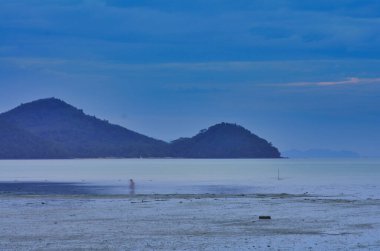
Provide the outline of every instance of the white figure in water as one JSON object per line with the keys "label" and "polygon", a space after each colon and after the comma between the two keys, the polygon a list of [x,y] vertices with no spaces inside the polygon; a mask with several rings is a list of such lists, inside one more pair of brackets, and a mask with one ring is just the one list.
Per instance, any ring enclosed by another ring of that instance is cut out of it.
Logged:
{"label": "white figure in water", "polygon": [[135,183],[133,179],[130,179],[129,184],[130,195],[134,195],[135,193]]}

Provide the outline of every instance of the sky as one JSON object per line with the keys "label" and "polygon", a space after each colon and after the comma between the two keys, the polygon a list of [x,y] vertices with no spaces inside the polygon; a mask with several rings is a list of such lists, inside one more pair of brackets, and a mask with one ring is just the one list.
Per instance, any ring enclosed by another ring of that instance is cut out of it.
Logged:
{"label": "sky", "polygon": [[0,111],[6,111],[22,103],[46,97],[57,97],[83,110],[87,113],[151,136],[169,141],[184,136],[192,136],[202,129],[220,122],[238,123],[276,145],[280,150],[320,148],[355,151],[364,156],[380,156],[380,1],[374,0],[141,0],[0,0]]}

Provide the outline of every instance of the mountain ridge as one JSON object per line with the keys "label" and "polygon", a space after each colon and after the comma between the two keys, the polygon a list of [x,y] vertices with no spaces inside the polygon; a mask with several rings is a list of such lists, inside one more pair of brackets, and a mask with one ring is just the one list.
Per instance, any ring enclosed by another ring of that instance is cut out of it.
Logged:
{"label": "mountain ridge", "polygon": [[[102,120],[86,114],[81,110],[57,98],[47,98],[26,103],[8,111],[0,114],[0,123],[5,129],[0,133],[4,134],[0,141],[0,159],[9,157],[18,158],[135,158],[143,157],[148,158],[161,158],[165,157],[180,158],[281,158],[280,152],[270,143],[238,125],[229,123],[222,123],[212,126],[191,138],[183,138],[171,142],[167,142],[144,135],[115,124],[111,124],[106,120]],[[41,150],[33,155],[33,151],[27,152],[28,147]],[[6,144],[13,145],[13,150],[7,150]],[[13,137],[12,135],[25,135],[22,137]]]}

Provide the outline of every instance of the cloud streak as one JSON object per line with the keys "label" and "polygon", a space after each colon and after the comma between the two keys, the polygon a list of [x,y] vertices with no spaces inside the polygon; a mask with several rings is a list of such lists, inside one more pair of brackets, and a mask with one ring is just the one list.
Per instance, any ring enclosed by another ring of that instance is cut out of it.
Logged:
{"label": "cloud streak", "polygon": [[351,77],[344,80],[334,81],[330,81],[310,82],[298,82],[284,84],[287,86],[338,86],[357,85],[376,84],[380,84],[380,78],[365,78]]}

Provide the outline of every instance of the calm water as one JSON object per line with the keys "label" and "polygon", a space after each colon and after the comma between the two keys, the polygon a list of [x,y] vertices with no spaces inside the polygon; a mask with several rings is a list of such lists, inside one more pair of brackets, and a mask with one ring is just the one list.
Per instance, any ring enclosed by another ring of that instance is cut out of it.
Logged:
{"label": "calm water", "polygon": [[77,182],[84,185],[101,185],[106,187],[103,192],[107,193],[122,194],[129,194],[129,179],[135,180],[135,194],[160,193],[306,193],[333,195],[346,195],[373,198],[379,198],[380,170],[380,159],[360,159],[300,160],[283,159],[273,160],[200,160],[166,159],[94,159],[90,160],[0,160],[0,182],[29,182],[34,181],[49,182]]}

